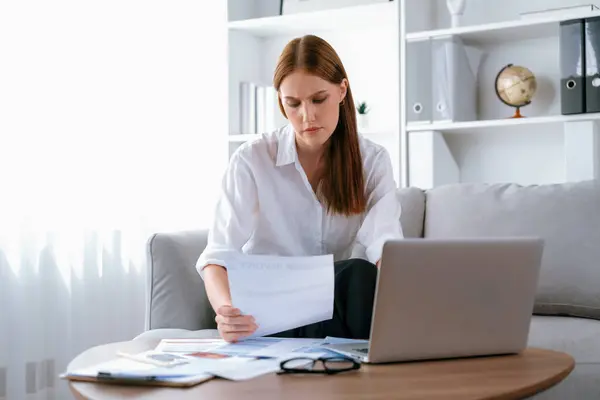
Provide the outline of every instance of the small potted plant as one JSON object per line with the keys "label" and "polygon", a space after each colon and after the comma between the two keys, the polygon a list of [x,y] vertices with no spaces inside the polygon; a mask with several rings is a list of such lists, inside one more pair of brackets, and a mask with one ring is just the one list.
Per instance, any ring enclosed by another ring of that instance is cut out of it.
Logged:
{"label": "small potted plant", "polygon": [[362,131],[363,130],[367,130],[368,128],[368,114],[370,110],[366,102],[363,101],[358,103],[356,108],[357,110],[357,117],[358,129]]}

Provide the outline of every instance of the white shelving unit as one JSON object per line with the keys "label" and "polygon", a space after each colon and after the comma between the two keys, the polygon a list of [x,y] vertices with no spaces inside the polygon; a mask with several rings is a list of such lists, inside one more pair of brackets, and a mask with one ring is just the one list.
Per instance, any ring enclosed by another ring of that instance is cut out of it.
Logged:
{"label": "white shelving unit", "polygon": [[[458,36],[465,46],[476,49],[482,56],[477,72],[477,118],[473,120],[455,121],[407,122],[409,102],[407,85],[420,84],[407,75],[407,68],[403,69],[401,97],[403,117],[401,136],[403,185],[417,186],[426,189],[449,183],[466,182],[513,182],[523,184],[555,183],[600,178],[598,126],[599,114],[562,115],[560,99],[560,72],[559,45],[560,21],[597,15],[589,13],[574,15],[520,19],[519,12],[579,4],[574,0],[554,0],[523,2],[512,0],[490,0],[484,5],[468,1],[461,26],[449,27],[449,16],[443,0],[407,0],[401,3],[401,46],[403,50],[402,65],[406,65],[406,47],[424,42]],[[509,63],[526,66],[537,76],[538,89],[531,104],[521,110],[528,117],[516,119],[508,118],[515,111],[497,100],[494,88],[495,77],[499,70]]]}
{"label": "white shelving unit", "polygon": [[[389,149],[394,165],[396,180],[400,180],[399,144],[400,136],[400,109],[399,22],[399,0],[374,2],[370,4],[352,5],[340,8],[285,15],[280,15],[280,0],[228,0],[229,66],[229,156],[242,144],[259,136],[262,132],[250,133],[242,128],[240,122],[240,88],[241,81],[270,86],[277,59],[284,47],[291,39],[307,34],[314,34],[328,41],[339,55],[349,76],[350,86],[355,102],[366,101],[371,109],[370,126],[361,134]],[[274,117],[274,126],[279,127],[287,123],[277,106],[271,113]]]}
{"label": "white shelving unit", "polygon": [[[500,0],[468,1],[460,27],[451,27],[445,0],[398,0],[280,16],[280,0],[228,0],[230,134],[228,139],[230,155],[240,144],[256,139],[256,134],[240,134],[239,85],[245,80],[269,86],[277,58],[288,40],[306,34],[316,34],[330,42],[339,54],[348,72],[355,101],[366,101],[371,104],[373,126],[364,134],[389,149],[395,169],[395,178],[400,186],[417,186],[425,189],[446,183],[471,182],[537,184],[600,178],[598,127],[599,114],[561,115],[560,93],[559,22],[577,16],[521,19],[519,13],[539,9],[578,5],[580,0]],[[476,93],[476,117],[466,121],[432,121],[428,123],[409,123],[407,107],[411,107],[407,94],[409,85],[424,86],[424,82],[407,75],[407,49],[412,45],[445,38],[460,38],[464,45],[477,50],[481,55],[477,70]],[[499,69],[510,63],[527,67],[537,76],[538,88],[532,104],[521,109],[526,118],[511,119],[514,110],[496,99],[494,81]],[[274,113],[277,127],[287,122],[277,108]],[[580,14],[581,19],[591,14]]]}

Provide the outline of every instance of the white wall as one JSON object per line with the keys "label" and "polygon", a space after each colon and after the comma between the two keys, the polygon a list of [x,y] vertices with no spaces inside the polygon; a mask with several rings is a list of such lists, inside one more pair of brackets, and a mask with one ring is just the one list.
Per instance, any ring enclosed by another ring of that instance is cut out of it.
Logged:
{"label": "white wall", "polygon": [[219,0],[222,1],[227,1],[228,7],[228,20],[233,21],[265,17],[279,15],[280,9],[280,0]]}
{"label": "white wall", "polygon": [[445,134],[446,141],[460,169],[460,182],[513,182],[521,184],[536,184],[561,182],[565,179],[564,144],[562,126],[554,124],[542,129],[534,130],[526,126],[516,128],[488,131],[484,133],[462,134]]}
{"label": "white wall", "polygon": [[275,16],[279,15],[280,11],[281,4],[281,0],[253,0],[258,2],[258,11],[260,15],[265,17],[270,16]]}

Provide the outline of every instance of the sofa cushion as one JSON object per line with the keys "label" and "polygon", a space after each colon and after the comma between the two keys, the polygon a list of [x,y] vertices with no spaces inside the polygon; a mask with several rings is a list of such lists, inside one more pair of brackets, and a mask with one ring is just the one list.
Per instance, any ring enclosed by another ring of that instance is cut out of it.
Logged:
{"label": "sofa cushion", "polygon": [[[571,355],[577,363],[591,363],[600,364],[600,321],[585,318],[581,318],[560,316],[533,316],[531,322],[529,335],[528,346],[550,349],[567,353]],[[598,370],[600,374],[600,365]]]}
{"label": "sofa cushion", "polygon": [[576,361],[575,369],[562,382],[548,390],[533,396],[531,400],[586,399],[600,399],[600,322],[592,319],[550,316],[534,316],[531,322],[529,335],[528,346],[549,349],[564,352],[571,355]]}
{"label": "sofa cushion", "polygon": [[[400,223],[404,237],[411,238],[420,238],[423,234],[423,230],[425,206],[425,194],[423,190],[414,187],[398,188],[396,192],[396,197],[401,207]],[[350,257],[368,259],[364,246],[356,240]]]}
{"label": "sofa cushion", "polygon": [[400,221],[403,231],[405,237],[416,238],[423,236],[424,217],[425,211],[425,193],[420,189],[413,187],[409,187],[407,188],[402,188],[397,190],[397,198],[401,205],[401,214]]}
{"label": "sofa cushion", "polygon": [[485,184],[469,183],[441,186],[427,191],[424,234],[426,238],[513,236],[537,236],[545,239],[545,245],[534,313],[550,315],[567,315],[600,319],[600,184],[597,180],[572,183],[525,186],[514,184]]}

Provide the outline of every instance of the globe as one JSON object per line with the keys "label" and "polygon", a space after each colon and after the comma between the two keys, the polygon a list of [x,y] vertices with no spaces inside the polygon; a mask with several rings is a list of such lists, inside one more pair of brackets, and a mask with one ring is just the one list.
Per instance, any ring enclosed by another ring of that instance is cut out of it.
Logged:
{"label": "globe", "polygon": [[521,118],[520,108],[530,104],[533,97],[537,89],[537,82],[533,73],[525,67],[508,64],[500,70],[496,78],[495,84],[496,94],[503,103],[509,106],[517,108],[513,118]]}

